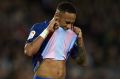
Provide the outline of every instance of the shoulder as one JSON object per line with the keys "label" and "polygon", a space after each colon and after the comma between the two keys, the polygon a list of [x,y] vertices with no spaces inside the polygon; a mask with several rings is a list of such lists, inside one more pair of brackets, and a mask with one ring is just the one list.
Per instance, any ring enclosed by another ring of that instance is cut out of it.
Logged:
{"label": "shoulder", "polygon": [[43,29],[47,27],[49,22],[48,21],[45,21],[41,22],[33,24],[32,28],[31,29],[31,30],[35,29],[35,30],[39,29],[37,30]]}
{"label": "shoulder", "polygon": [[33,41],[36,37],[38,37],[40,33],[42,33],[43,30],[47,27],[49,22],[45,21],[44,22],[36,23],[34,24],[30,30],[29,35],[27,41],[29,42]]}

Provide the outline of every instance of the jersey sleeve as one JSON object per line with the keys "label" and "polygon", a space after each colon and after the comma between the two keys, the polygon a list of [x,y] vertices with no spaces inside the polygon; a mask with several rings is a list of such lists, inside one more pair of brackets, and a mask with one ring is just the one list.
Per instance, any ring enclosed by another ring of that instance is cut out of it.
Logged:
{"label": "jersey sleeve", "polygon": [[34,24],[30,30],[30,32],[28,37],[26,43],[29,43],[36,39],[43,31],[47,26],[48,25],[44,22],[42,23],[38,23]]}
{"label": "jersey sleeve", "polygon": [[38,32],[37,34],[38,31],[37,30],[38,24],[34,24],[30,30],[30,32],[26,42],[29,43],[33,41],[37,36],[38,38]]}

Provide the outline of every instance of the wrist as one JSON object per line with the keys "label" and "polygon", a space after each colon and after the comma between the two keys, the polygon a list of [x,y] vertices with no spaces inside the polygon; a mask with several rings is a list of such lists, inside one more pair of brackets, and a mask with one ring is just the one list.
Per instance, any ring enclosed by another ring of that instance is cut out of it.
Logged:
{"label": "wrist", "polygon": [[40,36],[45,39],[49,33],[49,30],[47,28],[45,29],[44,30],[39,36]]}
{"label": "wrist", "polygon": [[82,37],[82,33],[80,31],[77,35],[78,38],[81,38]]}

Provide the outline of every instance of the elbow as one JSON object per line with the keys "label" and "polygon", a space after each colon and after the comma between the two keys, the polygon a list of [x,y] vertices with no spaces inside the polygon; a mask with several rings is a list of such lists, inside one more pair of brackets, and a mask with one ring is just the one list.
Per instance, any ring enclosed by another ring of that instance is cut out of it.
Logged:
{"label": "elbow", "polygon": [[32,56],[31,52],[27,51],[29,50],[24,49],[24,54],[28,56]]}
{"label": "elbow", "polygon": [[81,59],[77,59],[77,64],[82,65],[84,62],[85,61]]}
{"label": "elbow", "polygon": [[78,57],[76,60],[79,65],[83,65],[84,64],[86,60],[85,57]]}
{"label": "elbow", "polygon": [[32,55],[32,50],[26,46],[24,48],[24,54],[31,57],[33,54]]}
{"label": "elbow", "polygon": [[81,66],[82,67],[87,67],[87,60],[84,58],[78,58],[77,60],[77,64]]}

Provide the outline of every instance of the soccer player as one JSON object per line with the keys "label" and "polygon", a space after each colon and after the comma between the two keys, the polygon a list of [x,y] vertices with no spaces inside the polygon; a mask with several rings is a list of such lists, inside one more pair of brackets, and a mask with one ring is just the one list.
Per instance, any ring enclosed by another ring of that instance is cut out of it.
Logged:
{"label": "soccer player", "polygon": [[83,39],[81,29],[75,26],[74,27],[74,23],[76,18],[76,10],[74,6],[71,3],[67,2],[63,2],[59,4],[58,5],[56,11],[53,18],[49,21],[45,21],[41,23],[37,23],[32,26],[34,27],[32,27],[26,43],[24,49],[24,53],[29,56],[32,56],[33,58],[33,62],[35,75],[34,75],[33,79],[65,79],[66,71],[66,62],[69,56],[70,56],[79,64],[84,65],[84,64],[86,60],[86,55],[84,47]]}

